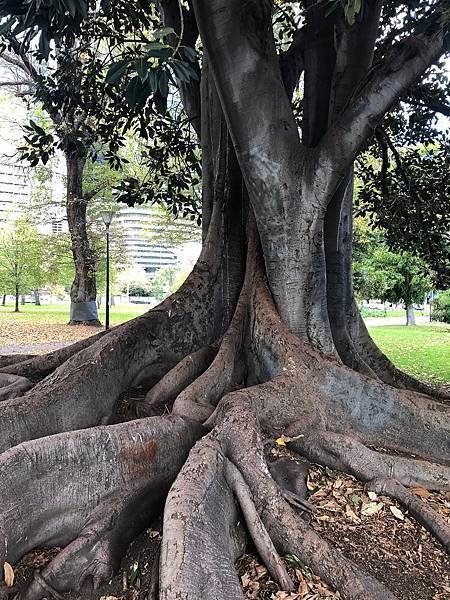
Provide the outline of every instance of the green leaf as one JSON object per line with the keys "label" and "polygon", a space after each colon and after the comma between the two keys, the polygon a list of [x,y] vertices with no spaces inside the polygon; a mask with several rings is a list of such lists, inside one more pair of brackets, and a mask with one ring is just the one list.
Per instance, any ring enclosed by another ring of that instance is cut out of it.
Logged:
{"label": "green leaf", "polygon": [[158,87],[158,71],[154,70],[155,69],[151,69],[148,71],[148,75],[147,80],[153,93],[157,91]]}
{"label": "green leaf", "polygon": [[162,38],[166,36],[171,35],[176,33],[174,29],[171,27],[164,27],[157,29],[154,33],[154,37],[158,38]]}
{"label": "green leaf", "polygon": [[183,63],[179,61],[175,60],[174,60],[172,61],[171,62],[171,66],[173,70],[175,75],[180,81],[185,82],[189,82],[190,76],[189,72]]}
{"label": "green leaf", "polygon": [[126,99],[127,103],[131,108],[135,108],[141,98],[143,90],[143,86],[141,80],[139,76],[134,76],[129,82],[126,89],[125,94]]}
{"label": "green leaf", "polygon": [[169,57],[173,51],[171,47],[166,45],[159,42],[152,42],[147,45],[147,53],[148,57],[151,57],[164,59]]}
{"label": "green leaf", "polygon": [[145,59],[141,58],[136,61],[134,66],[135,66],[136,71],[142,82],[143,82],[147,79],[149,71],[150,65]]}
{"label": "green leaf", "polygon": [[40,36],[39,41],[39,49],[40,53],[44,56],[47,60],[50,52],[50,42],[48,37],[47,36],[47,30],[43,29]]}
{"label": "green leaf", "polygon": [[158,86],[161,94],[165,99],[168,95],[169,91],[168,81],[169,83],[169,78],[168,74],[165,70],[161,70],[159,73],[158,80]]}
{"label": "green leaf", "polygon": [[129,60],[122,60],[112,64],[108,70],[105,81],[109,84],[112,84],[118,81],[125,73],[129,65]]}

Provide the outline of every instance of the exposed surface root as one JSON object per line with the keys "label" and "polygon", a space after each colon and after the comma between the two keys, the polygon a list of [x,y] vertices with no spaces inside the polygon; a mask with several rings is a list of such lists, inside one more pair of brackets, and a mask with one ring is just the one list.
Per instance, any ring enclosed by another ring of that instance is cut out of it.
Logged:
{"label": "exposed surface root", "polygon": [[106,498],[92,514],[76,539],[63,549],[58,554],[19,596],[19,600],[41,600],[50,591],[51,595],[58,597],[62,592],[81,589],[84,583],[90,579],[94,589],[112,578],[129,543],[144,527],[149,525],[156,512],[160,509],[162,499],[161,494],[150,487],[133,496],[124,493]]}
{"label": "exposed surface root", "polygon": [[450,467],[408,458],[379,453],[366,447],[356,439],[349,436],[327,431],[311,431],[288,445],[291,449],[305,456],[312,461],[342,471],[347,472],[364,481],[370,481],[375,477],[395,479],[407,486],[419,486],[437,490],[450,488]]}
{"label": "exposed surface root", "polygon": [[443,517],[428,506],[419,498],[394,479],[382,478],[378,478],[370,481],[367,487],[374,492],[387,495],[397,500],[403,506],[407,509],[411,516],[419,522],[435,536],[443,545],[448,553],[450,553],[450,526]]}
{"label": "exposed surface root", "polygon": [[395,596],[376,580],[363,572],[353,563],[347,559],[314,532],[285,501],[271,477],[264,459],[262,441],[260,437],[258,419],[249,405],[242,402],[239,394],[230,394],[223,402],[222,417],[217,427],[216,434],[230,459],[238,466],[251,490],[259,514],[278,551],[287,554],[294,554],[309,566],[315,573],[340,592],[345,600],[394,600]]}
{"label": "exposed surface root", "polygon": [[231,323],[224,335],[216,355],[210,366],[182,392],[177,397],[173,406],[174,413],[203,423],[210,417],[219,401],[224,395],[238,386],[245,376],[245,370],[242,353],[248,317],[250,286],[252,285],[255,267],[256,243],[252,239],[248,253],[245,279]]}
{"label": "exposed surface root", "polygon": [[29,360],[37,356],[33,354],[7,354],[5,355],[0,355],[0,369],[6,366],[11,366],[16,364],[22,362]]}
{"label": "exposed surface root", "polygon": [[160,563],[160,600],[173,600],[177,598],[188,598],[194,600],[243,600],[244,596],[233,562],[243,551],[242,531],[237,527],[238,516],[232,493],[226,482],[223,471],[223,458],[218,443],[206,437],[191,452],[187,461],[171,489],[167,499],[164,514],[163,536]]}
{"label": "exposed surface root", "polygon": [[220,335],[223,326],[222,316],[217,314],[215,291],[221,267],[220,249],[222,244],[219,237],[222,220],[222,208],[219,201],[214,208],[208,233],[202,252],[193,270],[179,290],[154,309],[110,331],[95,343],[74,355],[33,388],[31,392],[20,397],[0,403],[0,452],[22,442],[51,435],[56,433],[90,427],[110,421],[118,398],[136,379],[146,365],[166,365],[170,368],[195,349],[210,343]]}
{"label": "exposed surface root", "polygon": [[249,532],[264,563],[276,582],[278,582],[281,588],[286,591],[293,591],[294,588],[293,583],[270,538],[257,512],[249,489],[243,477],[237,468],[227,459],[225,459],[225,473],[226,481],[238,500],[241,509]]}
{"label": "exposed surface root", "polygon": [[66,433],[24,443],[0,455],[0,479],[2,483],[0,522],[0,565],[5,560],[12,564],[28,551],[39,546],[63,546],[76,539],[97,506],[113,494],[131,496],[151,487],[153,499],[161,501],[182,465],[196,438],[200,435],[199,428],[175,416],[144,419],[111,426]]}
{"label": "exposed surface root", "polygon": [[[279,387],[276,399],[273,394],[268,401],[261,397],[261,412],[272,427],[290,427],[288,435],[302,434],[311,429],[330,429],[346,434],[357,434],[365,443],[408,453],[437,462],[445,460],[450,454],[450,423],[448,407],[427,396],[406,390],[400,390],[361,374],[320,353],[291,334],[284,325],[278,315],[269,292],[262,280],[258,279],[254,287],[251,320],[252,336],[252,355],[256,357],[258,380],[270,380]],[[298,427],[292,425],[297,419]]]}
{"label": "exposed surface root", "polygon": [[28,390],[33,387],[33,383],[26,378],[15,375],[5,374],[1,373],[0,376],[0,401],[6,400],[12,398],[19,396],[24,392]]}
{"label": "exposed surface root", "polygon": [[208,368],[217,352],[217,346],[206,346],[195,352],[186,356],[174,367],[167,373],[161,379],[146,395],[144,400],[135,405],[136,415],[140,417],[153,415],[155,410],[164,405],[170,406],[178,395]]}

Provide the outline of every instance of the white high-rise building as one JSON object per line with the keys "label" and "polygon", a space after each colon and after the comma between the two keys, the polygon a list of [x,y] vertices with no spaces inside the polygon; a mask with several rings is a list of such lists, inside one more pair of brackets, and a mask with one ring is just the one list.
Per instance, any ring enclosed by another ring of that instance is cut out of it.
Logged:
{"label": "white high-rise building", "polygon": [[138,207],[122,207],[115,218],[117,225],[121,228],[124,239],[124,244],[134,267],[141,267],[150,275],[154,274],[159,268],[170,266],[175,266],[178,262],[177,255],[174,248],[170,248],[165,246],[152,244],[151,235],[154,230],[154,208],[140,206]]}

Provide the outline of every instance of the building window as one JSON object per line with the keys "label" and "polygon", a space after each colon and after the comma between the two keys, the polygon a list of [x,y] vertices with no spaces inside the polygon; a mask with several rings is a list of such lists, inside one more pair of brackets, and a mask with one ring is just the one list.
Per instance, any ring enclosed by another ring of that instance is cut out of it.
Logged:
{"label": "building window", "polygon": [[53,234],[57,234],[62,233],[62,222],[60,221],[53,221],[52,224],[52,232]]}

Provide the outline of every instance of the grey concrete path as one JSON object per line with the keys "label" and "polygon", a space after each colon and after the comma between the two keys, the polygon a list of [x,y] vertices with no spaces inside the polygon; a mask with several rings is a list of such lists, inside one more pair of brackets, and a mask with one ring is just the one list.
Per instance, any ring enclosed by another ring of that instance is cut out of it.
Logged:
{"label": "grey concrete path", "polygon": [[[406,311],[405,316],[397,317],[368,317],[364,319],[364,321],[367,327],[393,325],[406,325]],[[429,316],[416,316],[415,320],[417,325],[424,324],[430,324]],[[436,324],[432,322],[431,325]]]}
{"label": "grey concrete path", "polygon": [[61,342],[38,344],[26,344],[20,345],[20,344],[8,346],[0,346],[0,355],[15,354],[38,354],[43,353],[50,352],[69,345],[75,343],[73,340],[68,342]]}

